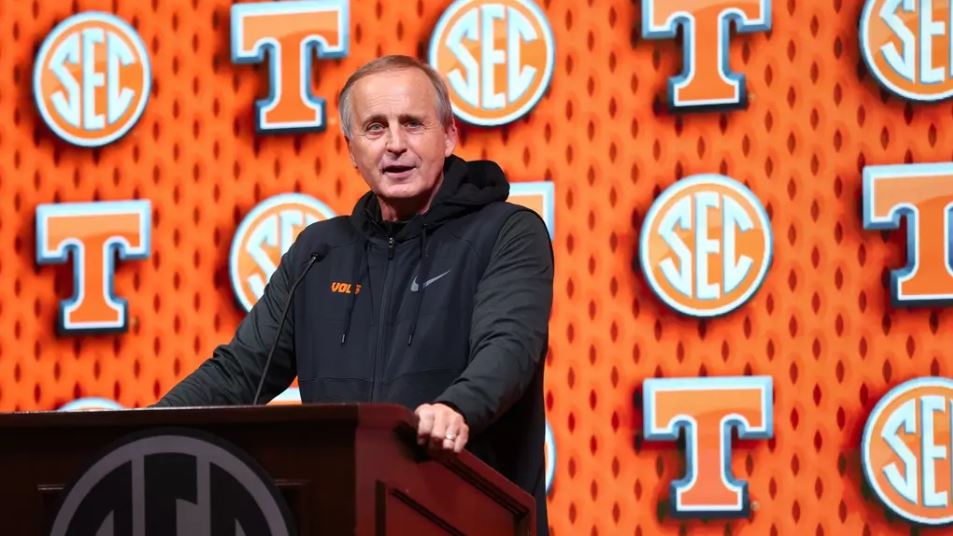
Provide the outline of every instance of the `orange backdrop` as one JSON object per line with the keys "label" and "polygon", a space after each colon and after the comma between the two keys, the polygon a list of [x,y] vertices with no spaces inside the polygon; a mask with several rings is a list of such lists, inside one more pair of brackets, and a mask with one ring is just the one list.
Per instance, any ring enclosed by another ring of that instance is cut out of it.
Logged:
{"label": "orange backdrop", "polygon": [[[546,383],[548,417],[554,431],[558,461],[549,505],[553,534],[906,534],[911,527],[887,514],[863,484],[858,449],[863,424],[874,403],[894,384],[921,375],[950,375],[952,313],[938,309],[891,310],[887,271],[905,264],[904,233],[864,232],[860,214],[862,165],[953,160],[952,104],[912,105],[882,91],[866,72],[857,44],[861,1],[776,0],[771,32],[733,37],[730,64],[747,75],[750,105],[747,110],[679,116],[666,111],[666,80],[681,70],[680,42],[642,40],[639,1],[540,0],[556,38],[556,69],[548,93],[528,116],[508,126],[490,129],[462,126],[461,157],[498,159],[513,182],[551,180],[555,185],[555,295]],[[52,409],[81,396],[104,396],[129,407],[150,404],[231,335],[243,313],[232,296],[227,263],[231,238],[242,216],[267,196],[290,191],[305,191],[345,214],[366,187],[350,166],[338,126],[335,95],[350,71],[381,53],[425,56],[431,31],[449,1],[351,1],[350,52],[344,60],[315,61],[314,93],[329,100],[328,131],[303,135],[256,136],[253,102],[268,93],[266,66],[234,65],[229,58],[229,2],[222,0],[0,1],[0,249],[0,410]],[[657,193],[682,176],[718,172],[745,182],[767,207],[775,235],[774,263],[761,290],[741,309],[723,318],[701,321],[681,317],[654,299],[637,267],[637,238],[644,216]],[[737,375],[772,375],[775,387],[774,440],[735,444],[734,474],[749,481],[754,513],[748,521],[678,521],[668,517],[668,485],[684,468],[676,445],[643,442],[640,382],[651,376]],[[150,54],[154,80],[151,99],[139,123],[120,141],[96,151],[61,143],[41,122],[31,98],[31,75],[35,50],[57,22],[80,10],[112,11],[138,29]],[[57,303],[72,294],[71,266],[35,266],[34,210],[39,203],[150,198],[154,209],[151,259],[118,264],[116,293],[129,300],[130,330],[118,335],[56,337],[54,330]]]}

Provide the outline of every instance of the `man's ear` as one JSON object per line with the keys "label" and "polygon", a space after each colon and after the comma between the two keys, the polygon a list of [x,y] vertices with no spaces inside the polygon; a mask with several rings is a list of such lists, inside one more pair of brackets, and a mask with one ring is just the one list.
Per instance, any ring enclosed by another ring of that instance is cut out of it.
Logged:
{"label": "man's ear", "polygon": [[458,137],[458,133],[455,121],[452,120],[449,126],[446,130],[445,151],[445,157],[449,157],[453,152],[457,143]]}
{"label": "man's ear", "polygon": [[351,139],[346,136],[344,137],[347,147],[348,151],[348,155],[353,167],[357,168],[357,164],[354,156],[351,144]]}

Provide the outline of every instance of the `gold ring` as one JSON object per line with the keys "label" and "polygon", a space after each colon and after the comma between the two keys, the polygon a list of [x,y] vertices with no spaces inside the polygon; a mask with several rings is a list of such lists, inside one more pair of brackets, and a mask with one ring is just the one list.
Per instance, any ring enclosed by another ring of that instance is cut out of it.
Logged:
{"label": "gold ring", "polygon": [[453,441],[456,437],[456,435],[452,433],[449,432],[445,435],[445,439]]}

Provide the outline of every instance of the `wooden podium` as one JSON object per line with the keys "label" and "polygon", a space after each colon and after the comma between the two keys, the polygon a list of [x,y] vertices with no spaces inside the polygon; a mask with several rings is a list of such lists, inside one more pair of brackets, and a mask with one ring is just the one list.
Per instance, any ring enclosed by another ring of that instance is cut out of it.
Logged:
{"label": "wooden podium", "polygon": [[[125,438],[164,429],[194,432],[217,438],[245,453],[267,474],[263,480],[277,487],[293,532],[302,535],[428,535],[432,534],[535,535],[535,505],[531,496],[467,452],[441,460],[432,459],[416,443],[411,411],[395,405],[333,404],[323,405],[150,409],[65,413],[0,414],[0,508],[4,535],[49,535],[58,511],[66,504],[67,488]],[[176,513],[194,506],[173,500],[163,515],[144,513],[142,503],[122,496],[131,505],[128,516],[149,519],[131,522],[135,533],[157,533],[155,520],[176,523]],[[142,469],[131,481],[142,486]]]}

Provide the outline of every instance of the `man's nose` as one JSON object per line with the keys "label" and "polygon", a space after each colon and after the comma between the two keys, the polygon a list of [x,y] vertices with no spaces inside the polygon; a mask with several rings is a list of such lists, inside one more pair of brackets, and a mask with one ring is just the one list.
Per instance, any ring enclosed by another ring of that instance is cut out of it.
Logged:
{"label": "man's nose", "polygon": [[388,151],[396,153],[403,153],[406,149],[406,141],[404,138],[404,133],[400,125],[394,125],[389,128],[385,147]]}

